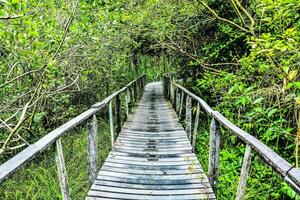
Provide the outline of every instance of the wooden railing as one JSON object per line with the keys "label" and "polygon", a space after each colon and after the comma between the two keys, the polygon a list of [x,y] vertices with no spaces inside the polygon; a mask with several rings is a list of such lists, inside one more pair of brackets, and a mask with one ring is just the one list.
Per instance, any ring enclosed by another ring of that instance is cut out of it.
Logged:
{"label": "wooden railing", "polygon": [[[55,142],[56,148],[56,161],[60,183],[63,199],[70,199],[67,175],[65,165],[61,140],[61,137],[69,131],[82,123],[87,122],[87,141],[88,157],[89,185],[91,185],[97,176],[97,162],[98,148],[97,141],[98,128],[96,114],[97,113],[108,105],[109,118],[111,138],[111,146],[114,147],[115,135],[115,131],[118,133],[121,129],[121,95],[125,95],[126,116],[128,116],[131,108],[137,101],[143,89],[146,82],[146,76],[144,74],[124,87],[106,98],[102,101],[95,104],[88,110],[82,113],[68,122],[59,127],[48,134],[16,155],[0,166],[0,183],[7,178],[18,169],[40,153],[44,151]],[[113,102],[115,99],[115,120],[113,114]]]}
{"label": "wooden railing", "polygon": [[[164,92],[167,98],[169,98],[180,118],[182,116],[183,106],[185,106],[185,128],[188,136],[191,142],[193,151],[195,150],[196,137],[198,132],[199,116],[201,108],[212,118],[210,128],[210,140],[209,155],[208,178],[213,189],[216,190],[218,176],[219,160],[219,155],[221,135],[220,127],[221,125],[229,130],[243,141],[246,145],[246,150],[244,156],[237,193],[236,199],[243,199],[246,183],[251,161],[251,153],[254,149],[261,158],[279,174],[283,177],[284,181],[288,183],[299,195],[300,193],[300,169],[293,166],[267,146],[251,135],[238,127],[232,123],[217,111],[215,111],[203,100],[182,86],[173,81],[168,75],[165,75],[163,80],[164,86]],[[192,100],[197,103],[196,113],[194,119],[192,119]]]}

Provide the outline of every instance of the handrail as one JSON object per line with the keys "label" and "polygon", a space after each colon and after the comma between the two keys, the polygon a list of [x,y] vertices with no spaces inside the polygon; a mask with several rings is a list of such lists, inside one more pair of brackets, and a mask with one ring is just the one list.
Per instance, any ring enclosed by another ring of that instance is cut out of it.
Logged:
{"label": "handrail", "polygon": [[[192,141],[193,151],[195,146],[195,140],[197,133],[200,105],[212,118],[210,140],[210,149],[209,172],[210,184],[211,182],[213,188],[216,188],[218,172],[218,158],[220,138],[220,130],[219,125],[222,125],[239,137],[247,145],[249,155],[245,153],[241,174],[241,177],[238,189],[238,194],[236,199],[242,199],[245,187],[251,159],[251,149],[255,150],[261,158],[278,173],[283,177],[284,181],[288,183],[299,195],[300,193],[300,169],[296,168],[275,152],[270,148],[248,133],[235,125],[217,111],[215,111],[202,99],[191,92],[187,89],[171,80],[171,78],[165,75],[163,81],[165,94],[171,101],[174,107],[183,106],[183,98],[186,94],[187,98],[186,103],[186,113],[192,112],[188,102],[190,97],[198,103],[194,131],[194,135],[189,137],[194,139]],[[191,126],[192,120],[187,120],[187,116],[185,122],[187,127]]]}
{"label": "handrail", "polygon": [[[59,141],[62,136],[73,128],[80,124],[88,119],[92,118],[91,120],[93,125],[97,124],[95,114],[102,109],[109,103],[110,114],[112,111],[112,100],[116,98],[116,114],[120,115],[120,99],[120,95],[125,92],[127,115],[129,112],[129,103],[135,103],[139,96],[146,82],[146,76],[142,75],[119,90],[115,92],[111,95],[107,97],[103,100],[95,104],[89,109],[49,133],[33,144],[30,145],[22,151],[10,159],[0,166],[0,183],[19,168],[25,164],[39,153],[43,152],[45,149],[55,142]],[[97,135],[95,130],[92,130],[93,127],[87,132],[92,134]],[[110,121],[114,121],[112,119],[113,116],[110,115]],[[120,116],[116,116],[116,122],[118,117],[119,121],[120,120]],[[57,147],[62,146],[59,142]],[[64,199],[69,199],[68,197],[64,196]],[[113,144],[114,138],[112,138],[112,146]],[[90,146],[90,148],[94,148],[95,146]],[[96,159],[91,157],[90,159],[94,160]],[[110,128],[112,129],[115,127],[111,126]],[[90,179],[93,180],[94,176]],[[121,123],[121,121],[115,123]],[[113,133],[113,130],[110,131]],[[113,137],[113,135],[110,136]]]}

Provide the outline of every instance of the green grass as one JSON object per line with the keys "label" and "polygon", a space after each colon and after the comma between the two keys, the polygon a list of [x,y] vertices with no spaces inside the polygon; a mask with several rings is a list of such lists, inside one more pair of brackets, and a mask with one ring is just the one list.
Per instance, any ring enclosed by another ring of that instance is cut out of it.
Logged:
{"label": "green grass", "polygon": [[[2,183],[1,182],[0,195],[0,199],[10,200],[27,199],[33,200],[50,199],[62,199],[55,160],[55,149],[53,144],[51,147],[47,149],[44,153],[39,155]],[[79,127],[62,137],[62,142],[67,171],[71,197],[73,199],[84,199],[88,190],[88,177],[87,148],[87,144],[85,127]],[[110,150],[110,138],[108,126],[105,122],[101,121],[99,123],[98,143],[99,147],[99,157],[98,162],[99,170]]]}

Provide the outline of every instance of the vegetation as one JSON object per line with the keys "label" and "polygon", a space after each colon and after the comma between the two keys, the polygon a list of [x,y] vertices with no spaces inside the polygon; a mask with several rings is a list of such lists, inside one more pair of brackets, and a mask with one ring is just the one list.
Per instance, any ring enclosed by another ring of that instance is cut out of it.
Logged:
{"label": "vegetation", "polygon": [[[185,85],[236,124],[269,146],[295,166],[299,167],[300,111],[300,78],[300,4],[299,0],[230,0],[226,1],[208,0],[170,0],[162,1],[154,0],[98,1],[90,0],[46,1],[0,0],[0,150],[0,159],[2,163],[39,138],[81,112],[142,73],[146,73],[149,81],[160,79],[164,72],[175,72]],[[5,182],[6,188],[14,188],[13,191],[0,190],[0,199],[49,199],[48,194],[60,199],[59,188],[54,173],[52,149],[32,164],[18,172],[13,179]],[[248,183],[246,199],[296,199],[295,193],[258,158],[254,156]],[[230,133],[223,131],[220,157],[221,163],[220,182],[218,186],[218,199],[231,199],[234,195],[241,165],[244,148],[241,142]],[[200,132],[198,139],[198,155],[202,165],[206,168],[207,162],[208,120],[203,116],[203,120],[207,123]],[[85,148],[79,139],[74,141],[74,146],[65,146],[68,157],[72,158],[71,149],[76,148]],[[33,182],[28,182],[28,186],[19,190],[15,181],[28,179],[33,174]],[[36,183],[54,186],[48,193],[33,188]],[[81,190],[74,180],[74,191]],[[37,166],[42,166],[36,171],[32,172]]]}

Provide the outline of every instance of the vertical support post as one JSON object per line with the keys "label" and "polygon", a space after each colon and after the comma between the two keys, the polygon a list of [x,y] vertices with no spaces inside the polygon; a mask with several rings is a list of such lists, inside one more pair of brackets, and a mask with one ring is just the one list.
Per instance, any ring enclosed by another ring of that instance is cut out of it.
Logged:
{"label": "vertical support post", "polygon": [[175,111],[176,109],[177,104],[176,106],[177,94],[177,89],[174,85],[174,89],[172,90],[174,90],[173,95],[174,95],[173,100],[172,104],[173,102],[173,107]]}
{"label": "vertical support post", "polygon": [[176,97],[176,109],[175,109],[177,114],[179,114],[180,102],[180,94],[181,96],[179,89],[180,88],[177,88]]}
{"label": "vertical support post", "polygon": [[170,90],[171,94],[171,102],[174,107],[175,99],[175,88],[173,84],[171,84],[171,92]]}
{"label": "vertical support post", "polygon": [[178,116],[179,114],[179,119],[181,119],[182,115],[183,106],[184,96],[185,95],[183,91],[181,91],[181,96],[179,109],[179,113]]}
{"label": "vertical support post", "polygon": [[191,97],[187,95],[186,102],[186,109],[185,122],[185,126],[187,134],[188,137],[191,142],[191,134],[192,118],[192,102]]}
{"label": "vertical support post", "polygon": [[196,142],[197,135],[198,131],[199,120],[200,110],[200,104],[198,101],[197,105],[197,109],[195,119],[194,127],[193,132],[192,147],[192,151],[195,152]]}
{"label": "vertical support post", "polygon": [[121,130],[121,105],[120,94],[119,94],[114,98],[116,98],[115,105],[115,116],[116,130],[117,135]]}
{"label": "vertical support post", "polygon": [[136,96],[136,100],[138,100],[136,102],[138,101],[140,93],[139,88],[139,84],[138,79],[135,83]]}
{"label": "vertical support post", "polygon": [[134,97],[132,85],[131,85],[127,88],[129,89],[130,99],[130,110],[131,110],[134,104]]}
{"label": "vertical support post", "polygon": [[131,100],[130,97],[130,92],[129,88],[127,88],[125,94],[125,99],[126,113],[126,117],[128,117],[129,113],[129,105]]}
{"label": "vertical support post", "polygon": [[113,115],[112,111],[113,113],[112,109],[113,111],[112,104],[112,100],[110,100],[109,105],[109,121],[110,125],[111,141],[111,145],[113,150],[114,144],[114,130],[113,119]]}
{"label": "vertical support post", "polygon": [[219,156],[220,142],[221,134],[219,126],[219,123],[213,118],[211,122],[210,131],[210,142],[209,155],[209,159],[208,174],[210,183],[214,191],[216,193],[218,175],[219,161]]}
{"label": "vertical support post", "polygon": [[239,184],[238,186],[236,200],[241,200],[243,199],[246,186],[247,179],[251,163],[251,153],[252,149],[247,143],[243,161],[242,169],[241,171]]}
{"label": "vertical support post", "polygon": [[135,104],[137,102],[138,98],[138,96],[136,88],[136,82],[134,82],[132,86],[133,90],[133,95],[134,99],[133,103]]}
{"label": "vertical support post", "polygon": [[96,178],[97,174],[97,168],[98,150],[98,141],[97,137],[98,133],[98,125],[96,115],[94,114],[92,118],[88,120],[87,125],[87,132],[88,150],[88,157],[89,167],[88,171],[89,175],[89,186],[91,186]]}
{"label": "vertical support post", "polygon": [[68,183],[67,172],[65,166],[65,162],[64,158],[62,145],[61,142],[61,138],[59,138],[56,142],[56,156],[55,156],[57,168],[58,169],[58,173],[60,184],[62,195],[63,200],[69,200],[71,199],[70,196]]}

